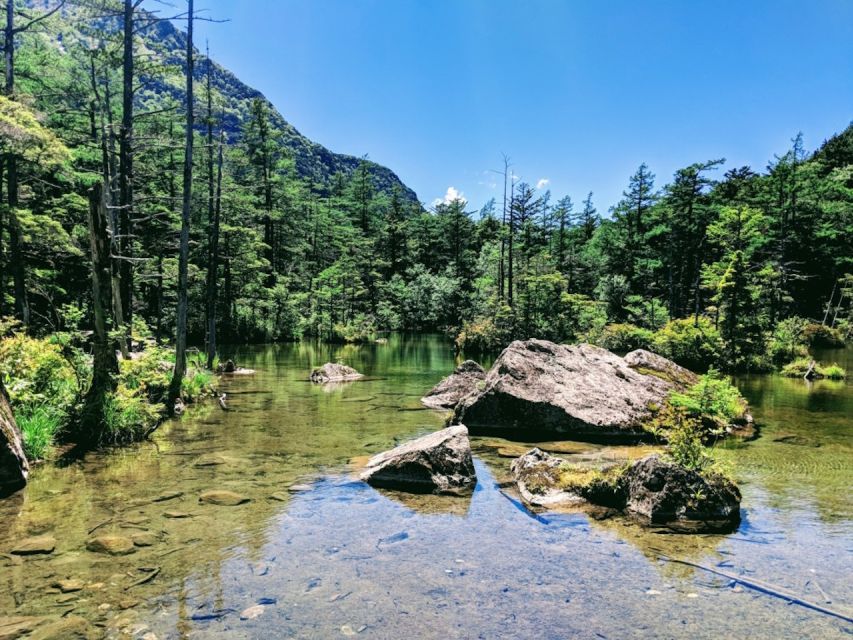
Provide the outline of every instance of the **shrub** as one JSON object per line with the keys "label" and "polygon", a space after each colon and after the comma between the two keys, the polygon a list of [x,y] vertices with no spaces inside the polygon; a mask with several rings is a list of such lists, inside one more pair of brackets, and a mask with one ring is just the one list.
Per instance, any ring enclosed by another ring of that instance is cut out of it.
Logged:
{"label": "shrub", "polygon": [[333,333],[329,340],[333,342],[358,343],[369,342],[373,340],[377,331],[376,323],[372,316],[364,314],[358,314],[350,322],[334,324]]}
{"label": "shrub", "polygon": [[153,429],[162,418],[162,405],[150,404],[145,397],[119,384],[118,390],[107,397],[104,408],[104,420],[105,432],[102,440],[103,444],[123,444],[142,439],[149,431]]}
{"label": "shrub", "polygon": [[690,369],[703,369],[710,366],[715,366],[721,364],[724,346],[720,333],[708,318],[700,317],[697,323],[693,318],[677,319],[672,320],[654,334],[652,349],[657,353],[675,361],[679,364]]}
{"label": "shrub", "polygon": [[836,363],[835,363],[824,368],[823,373],[826,378],[837,380],[842,380],[846,378],[846,371]]}
{"label": "shrub", "polygon": [[646,427],[656,438],[667,442],[666,451],[666,456],[675,463],[695,471],[700,472],[711,464],[712,460],[707,454],[703,445],[704,428],[700,417],[691,414],[686,408],[667,403],[657,414],[651,424]]}
{"label": "shrub", "polygon": [[803,337],[806,343],[812,347],[835,348],[844,346],[844,338],[840,331],[822,324],[814,323],[810,323],[805,326],[803,332]]}
{"label": "shrub", "polygon": [[0,373],[3,377],[13,407],[32,406],[48,404],[66,412],[78,398],[78,379],[76,370],[63,354],[63,346],[58,342],[51,339],[36,339],[19,333],[0,340]]}
{"label": "shrub", "polygon": [[510,328],[498,325],[494,319],[489,317],[479,317],[469,321],[465,322],[462,329],[456,338],[455,342],[458,350],[473,353],[485,353],[499,350],[505,347],[512,339],[512,332]]}
{"label": "shrub", "polygon": [[795,316],[781,321],[776,325],[768,345],[768,354],[774,362],[786,362],[798,357],[806,357],[808,353],[805,331],[808,321],[800,317]]}
{"label": "shrub", "polygon": [[747,411],[747,404],[736,388],[715,369],[711,368],[706,374],[700,377],[699,381],[683,393],[674,392],[670,394],[669,403],[676,408],[685,410],[690,417],[710,419],[717,422],[728,424],[742,419]]}
{"label": "shrub", "polygon": [[606,324],[596,343],[600,346],[611,351],[622,352],[628,352],[637,349],[650,349],[652,345],[654,334],[652,331],[631,324],[623,323]]}
{"label": "shrub", "polygon": [[213,374],[209,371],[201,369],[190,369],[184,379],[182,386],[182,394],[188,401],[194,401],[211,392],[211,385],[213,378]]}

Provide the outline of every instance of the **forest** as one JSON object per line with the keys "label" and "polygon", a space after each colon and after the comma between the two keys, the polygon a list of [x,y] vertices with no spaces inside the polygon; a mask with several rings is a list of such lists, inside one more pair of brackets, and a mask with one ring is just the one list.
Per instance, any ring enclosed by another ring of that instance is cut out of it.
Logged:
{"label": "forest", "polygon": [[[795,131],[789,149],[769,150],[767,166],[726,168],[724,158],[701,159],[661,179],[644,163],[627,180],[622,200],[609,207],[590,194],[575,198],[536,188],[516,175],[524,170],[503,157],[502,195],[478,208],[461,199],[424,207],[409,190],[366,157],[330,172],[304,171],[305,158],[286,143],[295,134],[260,94],[238,104],[223,88],[223,70],[192,42],[193,4],[170,18],[187,26],[186,35],[141,0],[81,0],[41,3],[8,1],[5,6],[5,86],[0,102],[2,197],[0,219],[0,371],[32,455],[38,458],[61,428],[77,441],[100,443],[134,440],[153,430],[163,411],[203,393],[231,345],[316,338],[333,342],[372,342],[387,332],[438,332],[464,353],[496,352],[518,337],[598,344],[618,353],[645,346],[690,368],[750,371],[809,368],[809,348],[841,344],[850,336],[853,266],[853,125],[810,152]],[[830,363],[818,363],[827,376],[845,375]]]}

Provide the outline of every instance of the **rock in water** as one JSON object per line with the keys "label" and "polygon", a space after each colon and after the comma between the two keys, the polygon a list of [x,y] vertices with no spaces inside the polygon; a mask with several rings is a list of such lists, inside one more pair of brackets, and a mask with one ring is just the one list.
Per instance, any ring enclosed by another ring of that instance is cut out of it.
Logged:
{"label": "rock in water", "polygon": [[237,506],[249,502],[249,498],[240,494],[226,490],[211,490],[202,493],[199,498],[199,503],[204,503],[222,506]]}
{"label": "rock in water", "polygon": [[637,349],[625,355],[624,359],[628,366],[640,373],[655,376],[674,385],[680,390],[685,390],[699,381],[699,377],[694,373],[670,360],[652,352],[642,349]]}
{"label": "rock in water", "polygon": [[28,462],[24,453],[21,434],[16,424],[5,389],[0,380],[0,497],[10,494],[26,486],[29,468]]}
{"label": "rock in water", "polygon": [[511,462],[511,471],[522,499],[530,505],[542,507],[553,507],[559,505],[571,505],[587,502],[584,498],[576,493],[566,491],[560,485],[559,477],[561,468],[564,464],[564,460],[535,448]]}
{"label": "rock in water", "polygon": [[466,396],[477,389],[477,385],[485,379],[486,374],[483,368],[477,363],[471,360],[466,360],[457,367],[450,376],[446,377],[421,399],[422,403],[429,408],[440,409],[452,409]]}
{"label": "rock in water", "polygon": [[370,459],[360,478],[373,486],[419,493],[463,494],[472,492],[476,484],[476,480],[467,428],[462,425],[455,425],[405,443],[391,450],[379,454]]}
{"label": "rock in water", "polygon": [[56,546],[56,539],[48,535],[44,535],[24,539],[12,549],[11,553],[15,555],[25,555],[48,554],[53,552]]}
{"label": "rock in water", "polygon": [[734,484],[722,476],[708,473],[703,475],[668,461],[657,455],[651,455],[636,462],[624,473],[624,484],[627,494],[626,511],[650,523],[673,525],[683,524],[686,528],[721,529],[730,529],[739,522],[741,494]]}
{"label": "rock in water", "polygon": [[585,344],[566,346],[542,340],[513,341],[501,354],[485,378],[482,390],[465,397],[456,408],[454,421],[465,424],[473,430],[502,430],[554,432],[589,438],[635,437],[643,432],[642,425],[651,418],[654,408],[662,404],[674,384],[655,376],[638,373],[620,357],[604,349]]}
{"label": "rock in water", "polygon": [[342,364],[332,363],[325,363],[322,367],[316,368],[312,371],[310,378],[312,382],[319,383],[355,380],[363,377],[363,375],[351,367]]}
{"label": "rock in water", "polygon": [[102,553],[110,555],[128,555],[136,551],[133,541],[129,538],[123,536],[113,535],[103,535],[89,539],[86,544],[86,548],[91,552]]}

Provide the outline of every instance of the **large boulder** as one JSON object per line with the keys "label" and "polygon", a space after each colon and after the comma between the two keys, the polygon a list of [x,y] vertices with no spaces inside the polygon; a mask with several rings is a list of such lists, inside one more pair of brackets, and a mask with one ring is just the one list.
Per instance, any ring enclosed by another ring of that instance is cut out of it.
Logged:
{"label": "large boulder", "polygon": [[464,494],[472,492],[476,484],[476,480],[467,428],[462,425],[455,425],[407,442],[391,450],[378,454],[369,460],[360,478],[375,487],[395,489],[417,493]]}
{"label": "large boulder", "polygon": [[29,469],[29,465],[23,450],[22,436],[16,424],[5,389],[0,380],[0,498],[24,487],[27,481]]}
{"label": "large boulder", "polygon": [[477,389],[478,384],[486,378],[486,371],[477,363],[471,360],[466,360],[457,367],[450,376],[446,377],[424,396],[420,401],[427,407],[437,409],[453,409],[461,399]]}
{"label": "large boulder", "polygon": [[637,461],[631,465],[623,475],[626,498],[626,511],[649,523],[696,529],[730,529],[739,522],[741,494],[732,482],[720,475],[711,473],[702,474],[685,468],[658,455],[652,455]]}
{"label": "large boulder", "polygon": [[680,390],[685,390],[698,382],[699,378],[696,374],[670,360],[652,352],[642,349],[638,349],[625,354],[624,359],[628,366],[642,374],[655,376],[674,385]]}
{"label": "large boulder", "polygon": [[676,385],[657,376],[640,373],[629,366],[624,359],[604,349],[586,344],[567,346],[536,339],[513,342],[502,352],[485,378],[480,391],[467,396],[457,405],[453,421],[466,424],[472,430],[500,430],[559,433],[578,438],[636,437],[643,433],[643,428]]}
{"label": "large boulder", "polygon": [[311,381],[317,383],[338,382],[342,381],[355,380],[363,377],[363,375],[351,367],[337,363],[327,363],[320,367],[314,369],[310,376]]}

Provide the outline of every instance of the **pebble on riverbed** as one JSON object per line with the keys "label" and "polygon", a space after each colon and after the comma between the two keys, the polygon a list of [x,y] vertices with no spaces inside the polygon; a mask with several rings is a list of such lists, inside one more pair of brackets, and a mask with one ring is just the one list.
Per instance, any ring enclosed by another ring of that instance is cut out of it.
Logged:
{"label": "pebble on riverbed", "polygon": [[232,491],[224,490],[210,490],[202,493],[199,498],[199,502],[221,506],[235,506],[243,504],[251,500],[247,497]]}
{"label": "pebble on riverbed", "polygon": [[28,538],[22,541],[11,550],[11,553],[15,555],[25,555],[48,554],[52,553],[56,546],[56,539],[51,536],[45,535]]}

